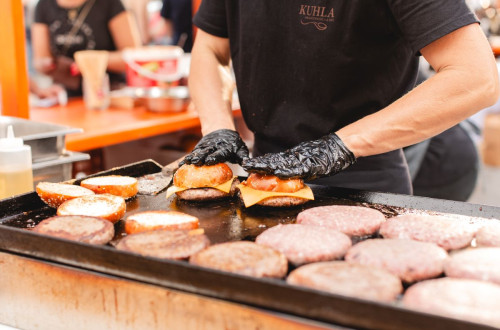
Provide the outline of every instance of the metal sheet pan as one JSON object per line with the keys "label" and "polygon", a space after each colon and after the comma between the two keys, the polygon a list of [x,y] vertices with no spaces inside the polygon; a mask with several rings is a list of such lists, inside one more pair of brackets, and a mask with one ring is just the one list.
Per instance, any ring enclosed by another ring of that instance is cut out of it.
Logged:
{"label": "metal sheet pan", "polygon": [[15,136],[23,139],[24,143],[31,147],[32,155],[32,161],[35,163],[56,159],[65,153],[65,138],[66,134],[79,133],[83,131],[81,128],[73,128],[68,126],[39,122],[20,118],[4,116],[0,116],[0,137],[5,137],[8,126],[12,125]]}
{"label": "metal sheet pan", "polygon": [[[165,287],[218,298],[334,324],[360,328],[395,329],[472,329],[491,329],[486,326],[409,310],[396,303],[379,303],[291,286],[282,280],[252,278],[199,267],[180,261],[168,261],[145,257],[117,250],[110,246],[94,246],[40,235],[26,230],[45,218],[54,215],[55,211],[44,204],[34,192],[0,201],[0,250],[82,268]],[[488,218],[500,218],[500,208],[449,201],[393,194],[373,193],[347,189],[312,186],[317,200],[302,207],[285,210],[276,210],[258,207],[246,209],[237,201],[198,204],[182,202],[173,197],[165,199],[165,191],[155,196],[143,195],[128,202],[126,215],[145,210],[170,209],[182,211],[199,217],[201,225],[213,243],[235,240],[253,240],[260,232],[276,224],[293,222],[297,214],[305,208],[321,205],[340,204],[353,204],[374,207],[391,216],[411,209],[428,210],[434,212],[447,212],[459,215]],[[162,168],[154,161],[145,161],[101,173],[137,176],[159,172]],[[119,221],[115,241],[124,235]]]}

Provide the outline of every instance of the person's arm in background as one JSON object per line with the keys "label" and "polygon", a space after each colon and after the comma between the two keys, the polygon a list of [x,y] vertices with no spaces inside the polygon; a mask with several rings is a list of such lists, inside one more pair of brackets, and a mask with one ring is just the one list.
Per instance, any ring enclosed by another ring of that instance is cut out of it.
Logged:
{"label": "person's arm in background", "polygon": [[109,52],[108,66],[108,70],[116,72],[124,72],[127,68],[122,56],[122,50],[129,48],[140,47],[142,44],[140,34],[135,21],[131,13],[126,11],[123,11],[115,16],[109,21],[108,26],[117,49],[117,51]]}
{"label": "person's arm in background", "polygon": [[361,119],[335,132],[345,144],[357,157],[367,156],[383,153],[416,143],[438,134],[470,116],[478,111],[495,103],[499,95],[499,83],[496,64],[489,44],[478,24],[472,24],[461,28],[433,42],[420,51],[436,72],[435,75],[387,107],[371,115]]}
{"label": "person's arm in background", "polygon": [[48,87],[40,87],[34,80],[30,78],[29,81],[29,91],[36,96],[41,99],[50,98],[56,98],[58,97],[60,93],[64,93],[65,91],[63,87],[59,85],[55,84],[52,85]]}
{"label": "person's arm in background", "polygon": [[249,152],[247,147],[236,130],[232,114],[231,99],[228,91],[232,90],[224,76],[222,68],[229,65],[230,59],[229,40],[211,35],[199,29],[192,51],[189,83],[190,95],[201,121],[203,137],[191,153],[186,156],[181,164],[211,165],[222,162],[240,163],[248,158]]}
{"label": "person's arm in background", "polygon": [[148,12],[147,7],[149,0],[122,0],[122,2],[128,10],[132,13],[137,25],[140,35],[142,44],[147,45],[151,40],[151,36],[149,32],[148,23]]}
{"label": "person's arm in background", "polygon": [[202,127],[202,133],[205,135],[219,129],[226,129],[235,130],[235,127],[232,114],[231,104],[225,95],[225,87],[220,72],[220,66],[228,66],[230,60],[229,39],[217,37],[198,29],[191,57],[191,64],[189,80],[189,86],[192,100],[199,115]]}
{"label": "person's arm in background", "polygon": [[49,29],[47,25],[42,23],[34,23],[31,28],[32,38],[33,64],[34,68],[39,72],[44,74],[48,74],[56,68],[54,63],[53,56],[50,49],[50,38]]}

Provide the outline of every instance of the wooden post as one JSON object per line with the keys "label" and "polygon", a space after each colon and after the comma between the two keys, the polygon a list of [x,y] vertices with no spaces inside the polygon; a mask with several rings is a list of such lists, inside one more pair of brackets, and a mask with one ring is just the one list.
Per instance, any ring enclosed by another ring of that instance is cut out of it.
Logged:
{"label": "wooden post", "polygon": [[26,57],[24,22],[22,0],[0,0],[0,43],[1,47],[0,56],[0,85],[1,115],[29,118],[29,113],[28,96],[29,90]]}

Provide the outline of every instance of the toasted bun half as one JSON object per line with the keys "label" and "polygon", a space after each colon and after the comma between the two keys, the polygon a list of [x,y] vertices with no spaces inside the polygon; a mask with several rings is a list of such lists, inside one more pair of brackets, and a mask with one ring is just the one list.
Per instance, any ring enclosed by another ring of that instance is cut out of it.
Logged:
{"label": "toasted bun half", "polygon": [[39,196],[45,203],[51,207],[56,208],[66,201],[79,197],[87,195],[94,195],[94,192],[86,188],[77,185],[65,184],[61,183],[43,182],[39,182],[36,187],[36,191]]}
{"label": "toasted bun half", "polygon": [[95,192],[97,194],[101,194],[106,193],[111,194],[116,196],[120,196],[127,199],[133,197],[137,194],[138,190],[138,179],[128,176],[112,175],[107,176],[100,176],[86,179],[81,181],[80,185]]}
{"label": "toasted bun half", "polygon": [[[178,198],[183,200],[200,202],[201,201],[211,201],[233,196],[236,192],[236,186],[240,182],[236,179],[233,180],[233,174],[229,166],[223,163],[208,166],[207,165],[199,166],[185,164],[178,169],[175,174],[173,180],[174,185],[173,187]],[[167,190],[167,197],[170,195]]]}
{"label": "toasted bun half", "polygon": [[127,217],[125,221],[125,230],[127,234],[131,234],[161,229],[174,230],[187,230],[199,228],[199,220],[195,217],[181,212],[173,211],[165,211],[159,210],[157,211],[148,211],[136,213]]}
{"label": "toasted bun half", "polygon": [[64,215],[82,215],[98,217],[105,219],[114,223],[122,218],[126,211],[126,204],[124,198],[109,194],[100,194],[98,195],[88,195],[69,200],[60,205],[57,210],[57,215],[61,216]]}
{"label": "toasted bun half", "polygon": [[[255,173],[251,173],[243,184],[252,189],[259,191],[282,193],[294,193],[306,187],[302,179],[281,179],[272,175],[266,175]],[[308,199],[292,196],[272,196],[264,199],[258,202],[257,205],[275,207],[288,207],[297,206],[306,203]]]}
{"label": "toasted bun half", "polygon": [[178,169],[175,174],[173,180],[174,185],[181,188],[199,188],[214,187],[230,180],[233,176],[232,170],[225,163],[219,163],[219,164],[207,166],[208,165],[200,166],[196,166],[192,164],[185,164]]}

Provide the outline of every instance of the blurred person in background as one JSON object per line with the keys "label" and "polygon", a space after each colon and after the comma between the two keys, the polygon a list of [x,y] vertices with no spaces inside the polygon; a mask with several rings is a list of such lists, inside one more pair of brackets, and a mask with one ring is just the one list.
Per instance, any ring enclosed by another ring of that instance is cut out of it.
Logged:
{"label": "blurred person in background", "polygon": [[151,34],[149,30],[149,21],[148,4],[151,0],[122,0],[123,3],[126,9],[132,13],[135,19],[141,38],[142,44],[145,45],[149,44],[151,41]]}
{"label": "blurred person in background", "polygon": [[125,81],[122,73],[126,70],[126,65],[121,55],[121,50],[130,47],[137,47],[141,45],[140,34],[131,14],[126,11],[120,0],[40,0],[36,6],[34,23],[31,31],[33,58],[33,63],[36,70],[51,77],[55,83],[62,84],[68,92],[69,96],[81,96],[81,78],[77,72],[73,57],[76,52],[82,50],[104,50],[109,51],[109,58],[107,68],[110,73],[110,80],[112,88]]}
{"label": "blurred person in background", "polygon": [[193,41],[192,16],[192,0],[163,0],[163,4],[161,12],[161,15],[165,20],[167,24],[167,30],[172,32],[172,44],[182,47],[185,52],[191,52]]}

